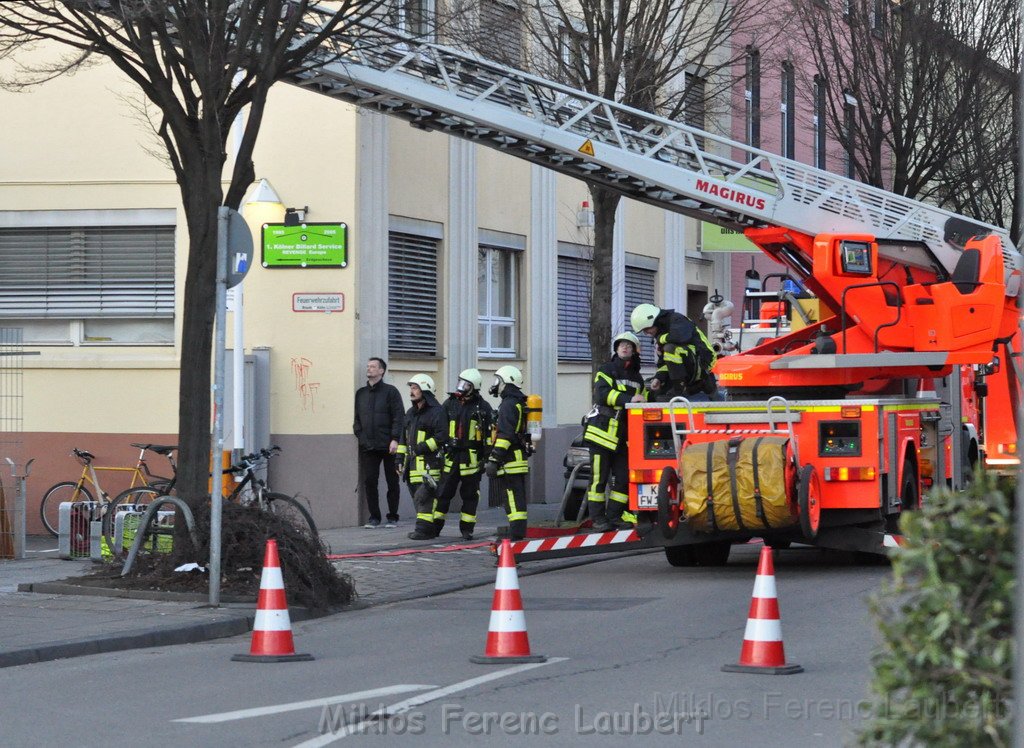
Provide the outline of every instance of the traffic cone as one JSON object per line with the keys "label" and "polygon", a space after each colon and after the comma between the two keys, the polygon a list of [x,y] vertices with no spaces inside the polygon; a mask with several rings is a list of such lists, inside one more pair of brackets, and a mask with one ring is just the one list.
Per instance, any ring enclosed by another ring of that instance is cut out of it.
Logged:
{"label": "traffic cone", "polygon": [[236,654],[230,659],[243,662],[281,662],[314,660],[310,654],[296,654],[294,646],[282,574],[276,539],[268,539],[266,547],[256,614],[252,634],[250,654]]}
{"label": "traffic cone", "polygon": [[481,664],[533,663],[547,661],[545,655],[531,655],[511,542],[505,538],[501,543],[494,595],[485,652],[483,656],[471,656],[471,662]]}
{"label": "traffic cone", "polygon": [[801,665],[786,662],[783,643],[771,548],[765,545],[761,551],[741,653],[738,664],[722,666],[722,671],[729,672],[776,674],[790,674],[804,672]]}

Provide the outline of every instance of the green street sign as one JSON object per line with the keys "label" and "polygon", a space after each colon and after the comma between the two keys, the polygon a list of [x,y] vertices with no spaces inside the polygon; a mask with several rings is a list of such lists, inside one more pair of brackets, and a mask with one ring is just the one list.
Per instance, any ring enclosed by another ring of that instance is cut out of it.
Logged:
{"label": "green street sign", "polygon": [[747,239],[742,232],[717,226],[706,222],[701,222],[701,229],[702,233],[701,252],[760,252],[759,248]]}
{"label": "green street sign", "polygon": [[347,267],[347,225],[343,223],[304,223],[298,225],[264,224],[262,228],[262,265],[266,268],[304,268]]}

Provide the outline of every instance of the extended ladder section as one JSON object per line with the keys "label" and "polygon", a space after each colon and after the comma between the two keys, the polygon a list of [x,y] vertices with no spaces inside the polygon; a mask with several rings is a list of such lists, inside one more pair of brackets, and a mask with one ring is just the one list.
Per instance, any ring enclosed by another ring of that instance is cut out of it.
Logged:
{"label": "extended ladder section", "polygon": [[[336,36],[322,45],[317,64],[292,73],[290,83],[407,120],[414,126],[472,140],[569,175],[612,188],[625,196],[729,228],[780,226],[812,235],[823,233],[866,233],[891,242],[923,242],[951,273],[960,254],[957,241],[947,243],[952,231],[960,238],[989,231],[1000,235],[1007,267],[1020,267],[1020,257],[1004,229],[967,220],[953,213],[620,104],[441,45],[378,27],[356,26],[353,35]],[[330,9],[313,9],[308,18],[329,18]]]}

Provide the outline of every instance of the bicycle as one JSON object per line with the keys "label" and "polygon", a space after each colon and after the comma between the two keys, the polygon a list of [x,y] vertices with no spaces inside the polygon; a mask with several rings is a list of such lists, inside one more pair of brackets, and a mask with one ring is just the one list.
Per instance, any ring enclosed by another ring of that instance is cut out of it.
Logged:
{"label": "bicycle", "polygon": [[244,505],[253,505],[288,520],[299,530],[305,532],[307,527],[309,536],[315,540],[318,536],[316,525],[310,513],[296,498],[277,492],[270,491],[263,479],[256,475],[255,470],[281,451],[280,447],[274,446],[241,457],[239,462],[223,471],[243,478],[226,498],[227,501],[236,501]]}
{"label": "bicycle", "polygon": [[[167,458],[174,472],[175,468],[173,453],[178,446],[132,443],[131,446],[139,448],[140,452],[136,464],[132,467],[99,466],[94,464],[95,456],[89,452],[74,447],[71,453],[84,467],[77,481],[63,481],[52,486],[44,493],[40,506],[40,517],[45,528],[53,536],[58,536],[59,514],[60,504],[66,502],[93,502],[99,504],[99,512],[93,512],[91,519],[114,517],[110,507],[127,493],[134,490],[149,489],[160,495],[168,492],[173,488],[174,477],[160,476],[152,473],[146,460],[146,452],[150,451]],[[113,498],[102,488],[97,471],[131,473],[130,487]]]}

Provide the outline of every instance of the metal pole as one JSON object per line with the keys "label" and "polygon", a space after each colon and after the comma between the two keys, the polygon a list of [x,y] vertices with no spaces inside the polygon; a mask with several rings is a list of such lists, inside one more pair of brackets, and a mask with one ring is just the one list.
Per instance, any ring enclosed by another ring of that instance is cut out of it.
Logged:
{"label": "metal pole", "polygon": [[214,411],[212,464],[211,502],[209,580],[209,606],[218,608],[220,599],[222,514],[221,463],[223,451],[223,417],[226,346],[226,333],[225,329],[226,315],[228,221],[231,210],[223,206],[218,209],[218,230],[216,284],[215,302],[216,306],[214,354],[214,376],[213,397]]}
{"label": "metal pole", "polygon": [[233,318],[233,349],[232,353],[233,375],[233,443],[234,455],[236,459],[249,450],[246,444],[246,435],[244,431],[245,413],[244,348],[243,293],[243,282],[233,288],[234,295]]}

